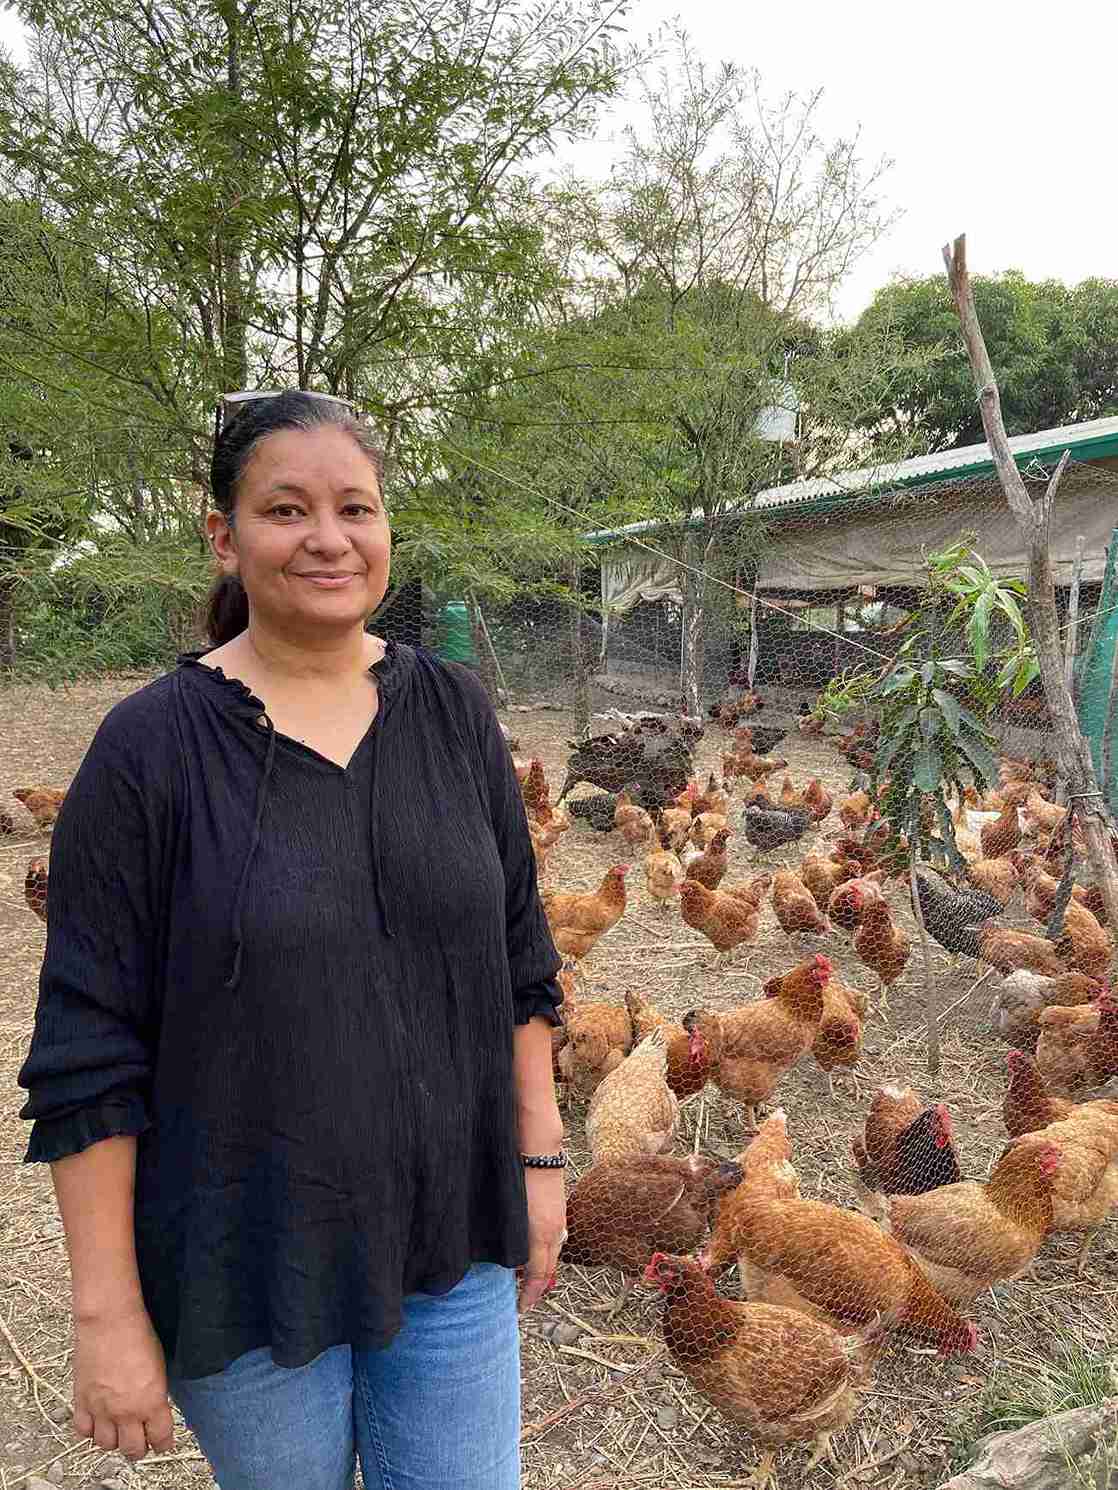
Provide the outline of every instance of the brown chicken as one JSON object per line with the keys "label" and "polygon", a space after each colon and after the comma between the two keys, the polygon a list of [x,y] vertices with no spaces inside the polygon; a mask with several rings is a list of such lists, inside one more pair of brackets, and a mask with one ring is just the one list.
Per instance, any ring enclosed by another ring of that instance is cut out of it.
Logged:
{"label": "brown chicken", "polygon": [[710,1055],[679,1024],[675,1024],[665,1018],[637,992],[630,990],[624,994],[636,1041],[642,1040],[656,1028],[662,1029],[666,1052],[666,1079],[671,1090],[681,1100],[702,1090],[709,1079],[711,1071]]}
{"label": "brown chicken", "polygon": [[44,857],[36,856],[29,861],[26,874],[24,889],[26,903],[35,915],[46,924],[47,918],[48,880],[49,876],[48,862]]}
{"label": "brown chicken", "polygon": [[[823,990],[824,1012],[820,1027],[812,1046],[812,1056],[818,1066],[827,1076],[830,1095],[835,1098],[834,1073],[836,1066],[849,1070],[855,1098],[860,1100],[861,1093],[855,1068],[861,1057],[863,1046],[863,1021],[869,1010],[869,1001],[865,993],[832,977]],[[766,994],[771,985],[766,984]]]}
{"label": "brown chicken", "polygon": [[538,811],[550,799],[550,790],[542,762],[539,758],[532,757],[529,768],[521,785],[521,791],[526,808],[530,813]]}
{"label": "brown chicken", "polygon": [[1021,833],[1016,806],[1008,803],[996,821],[983,823],[980,833],[980,840],[983,858],[994,859],[1004,856],[1017,847],[1021,840]]}
{"label": "brown chicken", "polygon": [[697,1036],[711,1056],[713,1082],[724,1094],[743,1103],[747,1129],[756,1127],[756,1107],[771,1098],[781,1077],[811,1049],[824,1015],[824,990],[834,971],[830,960],[819,953],[782,976],[779,989],[772,998],[763,998],[722,1014],[707,1010],[692,1010],[682,1019],[684,1029]]}
{"label": "brown chicken", "polygon": [[771,896],[775,916],[785,934],[824,934],[830,930],[826,916],[820,910],[814,897],[797,875],[788,870],[779,869],[774,872]]}
{"label": "brown chicken", "polygon": [[755,782],[786,768],[788,764],[787,759],[776,757],[766,757],[755,755],[751,750],[730,758],[736,763],[733,773],[725,771],[725,756],[723,774],[725,778],[731,774],[743,776]]}
{"label": "brown chicken", "polygon": [[723,965],[732,959],[733,950],[743,943],[752,941],[758,933],[761,917],[760,908],[750,900],[722,890],[711,891],[695,880],[685,879],[680,889],[681,909],[684,922],[707,938],[719,954],[716,965]]}
{"label": "brown chicken", "polygon": [[634,1033],[631,1020],[626,1009],[608,1003],[579,1001],[568,994],[562,1007],[566,1041],[558,1052],[557,1061],[561,1077],[575,1090],[585,1095],[593,1093],[608,1074],[618,1067],[634,1046]]}
{"label": "brown chicken", "polygon": [[704,813],[711,812],[725,816],[729,810],[730,797],[727,791],[717,785],[713,772],[710,772],[706,789],[695,797],[691,805],[692,815],[696,817]]}
{"label": "brown chicken", "polygon": [[45,828],[53,825],[66,794],[66,789],[41,786],[14,789],[11,795],[24,806],[33,818],[39,828]]}
{"label": "brown chicken", "polygon": [[594,1163],[640,1158],[659,1153],[669,1148],[678,1122],[678,1101],[666,1082],[666,1049],[662,1031],[655,1030],[641,1041],[627,1058],[600,1083],[591,1100],[586,1117],[586,1135]]}
{"label": "brown chicken", "polygon": [[708,811],[693,819],[691,831],[691,842],[704,850],[712,843],[715,835],[728,827],[726,816]]}
{"label": "brown chicken", "polygon": [[862,915],[868,901],[865,891],[866,882],[881,885],[885,877],[884,870],[875,870],[867,875],[859,875],[850,879],[833,891],[827,903],[826,911],[831,925],[850,935],[861,925]]}
{"label": "brown chicken", "polygon": [[1103,995],[1096,1003],[1077,1007],[1050,1006],[1039,1014],[1040,1035],[1036,1053],[1037,1067],[1056,1095],[1073,1097],[1102,1084],[1118,1073],[1118,1002],[1110,995]]}
{"label": "brown chicken", "polygon": [[861,1136],[853,1138],[852,1148],[861,1183],[869,1190],[887,1194],[921,1194],[944,1185],[954,1184],[961,1179],[949,1110],[944,1104],[926,1106],[914,1089],[888,1084],[874,1094]]}
{"label": "brown chicken", "polygon": [[796,790],[789,775],[784,775],[778,801],[781,807],[803,811],[808,811],[804,795]]}
{"label": "brown chicken", "polygon": [[667,1249],[685,1254],[696,1251],[706,1236],[719,1195],[741,1182],[740,1167],[696,1156],[687,1158],[661,1155],[593,1165],[576,1184],[567,1201],[567,1238],[562,1249],[562,1261],[590,1267],[610,1266],[622,1270],[623,1290],[609,1312],[611,1317],[620,1310],[633,1283],[645,1270],[653,1253]]}
{"label": "brown chicken", "polygon": [[809,853],[802,859],[799,870],[799,877],[813,896],[820,911],[826,913],[831,895],[840,886],[862,873],[860,863],[843,856],[826,857],[821,854]]}
{"label": "brown chicken", "polygon": [[787,1116],[783,1108],[777,1108],[760,1125],[755,1135],[735,1160],[741,1170],[742,1177],[739,1185],[721,1198],[717,1214],[720,1221],[723,1208],[748,1203],[751,1197],[780,1199],[797,1198],[800,1192],[800,1180],[792,1162],[792,1151],[787,1129]]}
{"label": "brown chicken", "polygon": [[571,820],[566,811],[552,807],[546,800],[535,813],[529,816],[529,829],[534,839],[538,838],[546,853],[571,826]]}
{"label": "brown chicken", "polygon": [[992,1008],[992,1021],[999,1034],[1010,1046],[1035,1053],[1040,1032],[1039,1015],[1048,1006],[1079,1006],[1090,1003],[1105,991],[1104,983],[1079,973],[1065,973],[1055,977],[1047,977],[1022,968],[1010,974],[1002,981]]}
{"label": "brown chicken", "polygon": [[603,935],[614,927],[621,918],[626,908],[625,877],[631,867],[627,864],[620,864],[607,871],[597,892],[582,894],[542,890],[540,897],[557,949],[561,954],[577,959],[585,957]]}
{"label": "brown chicken", "polygon": [[859,883],[864,901],[860,923],[854,933],[853,948],[860,958],[879,978],[879,994],[884,1004],[888,1004],[887,990],[903,973],[910,954],[910,944],[907,936],[892,920],[889,907],[879,885],[864,878]]}
{"label": "brown chicken", "polygon": [[648,841],[652,836],[654,830],[652,816],[633,802],[626,791],[618,792],[613,822],[627,843],[634,846]]}
{"label": "brown chicken", "polygon": [[1077,1274],[1084,1273],[1092,1240],[1110,1215],[1118,1208],[1118,1103],[1102,1102],[1087,1105],[1093,1110],[1081,1109],[1079,1113],[1047,1126],[1040,1132],[1015,1139],[1009,1149],[1035,1154],[1052,1145],[1061,1158],[1053,1182],[1051,1232],[1083,1232],[1083,1239],[1077,1259]]}
{"label": "brown chicken", "polygon": [[691,1259],[657,1253],[650,1262],[644,1279],[666,1295],[663,1328],[669,1355],[697,1392],[731,1420],[742,1425],[764,1452],[752,1482],[760,1490],[772,1480],[775,1451],[783,1445],[811,1441],[816,1449],[805,1468],[810,1469],[831,1453],[831,1436],[853,1421],[859,1407],[858,1390],[867,1381],[869,1361],[865,1343],[858,1337],[844,1337],[830,1327],[791,1310],[765,1304],[735,1302],[719,1297],[710,1276]]}
{"label": "brown chicken", "polygon": [[1022,969],[1040,973],[1046,976],[1058,976],[1068,970],[1052,942],[1038,936],[987,924],[978,928],[979,958],[1006,974]]}
{"label": "brown chicken", "polygon": [[1072,899],[1065,908],[1063,930],[1054,943],[1057,954],[1070,969],[1091,977],[1104,979],[1108,976],[1113,958],[1114,947],[1108,932],[1085,906]]}
{"label": "brown chicken", "polygon": [[1039,1130],[1068,1116],[1075,1104],[1068,1100],[1052,1096],[1033,1058],[1022,1051],[1012,1049],[1007,1056],[1009,1079],[1003,1106],[1003,1119],[1009,1137],[1016,1137]]}
{"label": "brown chicken", "polygon": [[[1046,923],[1053,911],[1060,880],[1045,871],[1043,860],[1019,853],[1012,856],[1013,863],[1025,892],[1025,909],[1031,917]],[[1072,884],[1071,899],[1088,910],[1100,921],[1092,906],[1096,898],[1088,887]]]}
{"label": "brown chicken", "polygon": [[721,1204],[711,1240],[700,1261],[712,1270],[737,1260],[745,1294],[751,1300],[795,1309],[844,1333],[862,1329],[879,1319],[886,1328],[902,1330],[936,1347],[945,1355],[974,1350],[978,1332],[944,1301],[902,1246],[865,1216],[812,1200],[781,1200],[752,1197],[748,1205],[730,1207],[734,1191]]}
{"label": "brown chicken", "polygon": [[728,867],[728,845],[731,833],[727,827],[716,832],[705,850],[685,850],[681,861],[686,878],[697,881],[709,890],[716,890],[722,882]]}
{"label": "brown chicken", "polygon": [[971,885],[995,898],[1003,909],[1007,907],[1019,883],[1019,872],[1010,858],[982,859],[967,865],[966,878]]}
{"label": "brown chicken", "polygon": [[659,837],[662,846],[670,849],[677,854],[689,840],[691,832],[692,818],[689,806],[680,808],[666,808],[660,814],[658,820]]}
{"label": "brown chicken", "polygon": [[1030,1147],[1010,1147],[999,1160],[986,1184],[963,1180],[919,1195],[874,1196],[875,1211],[885,1230],[908,1249],[935,1288],[950,1304],[966,1305],[998,1281],[1015,1278],[1028,1270],[1053,1223],[1053,1186],[1062,1158],[1053,1144],[1040,1143]]}
{"label": "brown chicken", "polygon": [[670,847],[670,836],[662,826],[657,832],[659,847],[652,850],[644,860],[646,887],[650,896],[658,902],[663,910],[667,910],[672,900],[678,896],[685,875],[680,860]]}
{"label": "brown chicken", "polygon": [[825,788],[820,780],[813,778],[808,784],[803,793],[805,805],[816,823],[822,823],[829,816],[833,806],[833,797]]}
{"label": "brown chicken", "polygon": [[838,803],[838,812],[840,820],[845,827],[852,832],[866,827],[877,817],[877,810],[868,792],[861,790],[845,797]]}
{"label": "brown chicken", "polygon": [[1047,802],[1036,789],[1032,789],[1027,795],[1021,806],[1021,810],[1032,831],[1051,833],[1063,823],[1067,815],[1067,808]]}

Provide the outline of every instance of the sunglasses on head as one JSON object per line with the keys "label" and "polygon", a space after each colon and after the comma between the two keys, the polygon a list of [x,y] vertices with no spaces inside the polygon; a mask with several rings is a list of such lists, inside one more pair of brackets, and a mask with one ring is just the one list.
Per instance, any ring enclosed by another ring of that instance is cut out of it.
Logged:
{"label": "sunglasses on head", "polygon": [[358,417],[361,417],[352,401],[338,396],[307,390],[275,390],[244,390],[227,393],[221,396],[217,405],[215,425],[215,438],[252,402],[276,398],[289,391],[299,391],[306,397],[342,406]]}

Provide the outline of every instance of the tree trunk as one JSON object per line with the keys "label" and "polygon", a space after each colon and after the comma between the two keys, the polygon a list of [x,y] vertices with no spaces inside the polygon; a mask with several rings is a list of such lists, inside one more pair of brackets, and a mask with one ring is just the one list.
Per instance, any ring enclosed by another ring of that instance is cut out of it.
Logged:
{"label": "tree trunk", "polygon": [[488,696],[494,708],[498,707],[499,697],[499,686],[492,651],[489,646],[481,616],[480,608],[475,598],[471,596],[467,602],[474,650],[477,657],[480,675]]}
{"label": "tree trunk", "polygon": [[689,716],[702,717],[702,698],[704,663],[703,633],[706,593],[706,576],[695,539],[689,535],[684,538],[683,549],[684,564],[680,566],[680,590],[683,598],[680,679],[683,709]]}
{"label": "tree trunk", "polygon": [[15,621],[16,613],[16,581],[10,576],[0,576],[0,670],[10,669],[15,664],[17,648]]}
{"label": "tree trunk", "polygon": [[1068,806],[1082,825],[1087,854],[1105,904],[1110,925],[1118,927],[1118,871],[1109,821],[1088,745],[1079,729],[1074,703],[1066,681],[1048,539],[1051,509],[1070,451],[1063,454],[1041,499],[1032,501],[1010,451],[1000,406],[1000,397],[976,311],[966,263],[965,235],[943,249],[949,282],[959,317],[978,394],[983,424],[1003,492],[1019,528],[1029,559],[1028,614],[1048,709],[1052,721],[1056,762],[1068,785]]}
{"label": "tree trunk", "polygon": [[587,735],[590,730],[590,694],[589,675],[586,663],[582,605],[581,600],[581,575],[578,558],[573,558],[570,565],[569,586],[571,594],[570,638],[572,675],[575,697],[575,714],[578,734]]}

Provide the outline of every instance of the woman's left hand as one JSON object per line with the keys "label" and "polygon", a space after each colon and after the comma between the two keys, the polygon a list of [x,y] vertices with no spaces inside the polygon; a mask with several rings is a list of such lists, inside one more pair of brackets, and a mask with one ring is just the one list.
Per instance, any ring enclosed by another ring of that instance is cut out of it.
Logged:
{"label": "woman's left hand", "polygon": [[518,1308],[522,1315],[535,1306],[555,1281],[561,1247],[566,1236],[566,1195],[564,1171],[560,1169],[529,1169],[525,1172],[529,1226],[529,1259],[521,1272]]}

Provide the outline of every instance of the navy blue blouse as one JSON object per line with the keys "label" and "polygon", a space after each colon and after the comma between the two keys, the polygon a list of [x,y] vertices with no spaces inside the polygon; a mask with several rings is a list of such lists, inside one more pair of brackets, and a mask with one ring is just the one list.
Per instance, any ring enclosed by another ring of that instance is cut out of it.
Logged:
{"label": "navy blue blouse", "polygon": [[527,1260],[527,1223],[512,1074],[512,1026],[540,1013],[557,1023],[559,959],[542,912],[520,790],[491,706],[471,671],[392,642],[378,665],[379,714],[345,769],[276,731],[246,687],[192,658],[110,711],[69,790],[53,834],[46,953],[34,1034],[20,1080],[31,1094],[22,1115],[34,1120],[28,1160],[54,1161],[111,1135],[138,1135],[135,1225],[142,1291],[174,1377],[216,1373],[246,1350],[270,1345],[277,1364],[299,1366],[336,1343],[378,1349],[399,1329],[403,1294],[449,1290],[475,1261],[514,1267]]}

